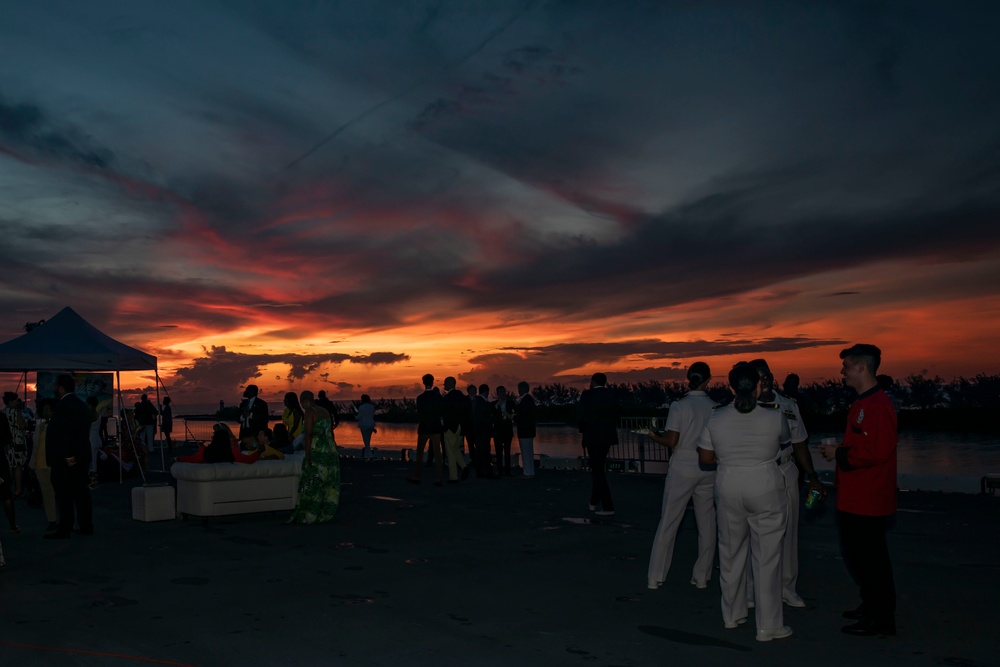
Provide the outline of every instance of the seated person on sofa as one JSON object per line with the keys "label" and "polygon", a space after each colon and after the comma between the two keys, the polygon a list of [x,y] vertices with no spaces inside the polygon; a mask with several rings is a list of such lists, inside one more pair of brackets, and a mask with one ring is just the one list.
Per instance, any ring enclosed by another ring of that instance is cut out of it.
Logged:
{"label": "seated person on sofa", "polygon": [[271,429],[264,427],[258,433],[257,440],[258,446],[256,451],[260,453],[260,460],[280,460],[285,458],[285,454],[275,447],[272,438],[272,433]]}
{"label": "seated person on sofa", "polygon": [[251,464],[258,460],[261,452],[257,451],[247,454],[240,451],[239,444],[227,425],[219,423],[214,426],[212,440],[206,445],[200,448],[194,455],[176,457],[176,462],[203,463],[234,462]]}
{"label": "seated person on sofa", "polygon": [[289,439],[287,428],[284,424],[279,422],[274,425],[271,440],[271,446],[275,449],[287,455],[295,453],[294,447]]}

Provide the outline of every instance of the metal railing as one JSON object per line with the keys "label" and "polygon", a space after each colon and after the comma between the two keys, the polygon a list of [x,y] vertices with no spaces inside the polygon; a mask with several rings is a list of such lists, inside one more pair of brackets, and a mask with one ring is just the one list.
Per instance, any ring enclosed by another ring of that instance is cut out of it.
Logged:
{"label": "metal railing", "polygon": [[[666,447],[654,442],[645,434],[635,432],[642,429],[659,430],[663,428],[663,417],[621,417],[618,429],[618,443],[610,449],[607,462],[607,471],[632,472],[644,474],[666,474],[669,460],[669,453]],[[581,457],[581,464],[584,469],[589,469],[589,456],[585,455]]]}
{"label": "metal railing", "polygon": [[666,447],[654,442],[647,435],[634,432],[641,429],[657,429],[662,427],[658,417],[621,417],[618,430],[618,444],[612,447],[609,453],[609,470],[645,473],[649,472],[664,473],[670,456]]}
{"label": "metal railing", "polygon": [[207,443],[212,440],[214,426],[219,421],[208,419],[189,419],[182,416],[184,426],[181,434],[174,433],[175,437],[182,435],[181,439],[185,441]]}

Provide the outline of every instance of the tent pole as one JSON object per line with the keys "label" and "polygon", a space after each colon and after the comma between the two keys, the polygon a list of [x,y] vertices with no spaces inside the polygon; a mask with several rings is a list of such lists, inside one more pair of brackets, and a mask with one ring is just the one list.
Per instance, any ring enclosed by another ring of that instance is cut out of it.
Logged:
{"label": "tent pole", "polygon": [[121,426],[122,422],[123,412],[122,408],[123,404],[120,385],[120,371],[116,371],[117,391],[118,395],[119,415],[117,430],[118,443],[119,453],[118,451],[119,467],[119,483],[123,484],[123,472],[122,449],[123,444],[122,437],[122,430]]}
{"label": "tent pole", "polygon": [[[118,393],[120,417],[118,425],[125,424],[124,431],[119,426],[119,438],[120,448],[126,434],[132,449],[134,465],[137,466],[143,481],[143,486],[147,485],[146,472],[141,464],[136,444],[136,440],[132,426],[129,422],[127,414],[124,405],[124,401],[121,390],[120,377],[120,373],[116,371],[118,378]],[[120,464],[123,467],[121,463],[121,448],[119,452]]]}
{"label": "tent pole", "polygon": [[160,416],[160,441],[161,463],[161,472],[165,472],[165,455],[164,451],[165,447],[163,439],[162,424],[162,408],[160,400],[160,379],[158,375],[158,363],[157,366],[154,370],[155,378],[154,384],[156,392],[157,410]]}

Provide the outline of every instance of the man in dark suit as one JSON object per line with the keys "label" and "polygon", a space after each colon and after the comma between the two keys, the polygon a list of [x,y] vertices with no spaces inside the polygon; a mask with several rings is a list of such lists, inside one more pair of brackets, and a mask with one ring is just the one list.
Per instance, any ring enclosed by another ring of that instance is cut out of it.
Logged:
{"label": "man in dark suit", "polygon": [[478,389],[478,395],[472,399],[472,416],[475,447],[473,454],[476,469],[477,479],[496,478],[493,474],[490,459],[490,444],[493,436],[494,422],[493,408],[488,399],[490,391],[488,384],[481,384]]}
{"label": "man in dark suit", "polygon": [[259,397],[259,389],[257,385],[251,384],[246,387],[243,396],[245,400],[241,405],[241,410],[239,438],[245,449],[250,450],[255,449],[257,444],[257,435],[264,428],[268,428],[269,416],[269,411],[267,403]]}
{"label": "man in dark suit", "polygon": [[435,486],[443,486],[443,461],[441,453],[442,421],[442,406],[443,399],[440,393],[434,386],[434,376],[426,373],[422,378],[424,390],[416,399],[418,417],[418,440],[412,476],[405,478],[409,483],[420,484],[425,447],[429,444],[435,467]]}
{"label": "man in dark suit", "polygon": [[533,442],[536,435],[536,403],[530,392],[530,386],[525,380],[518,383],[518,398],[514,409],[515,413],[514,419],[516,423],[523,473],[526,478],[531,478],[535,476]]}
{"label": "man in dark suit", "polygon": [[474,466],[476,460],[475,455],[476,450],[475,443],[475,432],[473,418],[473,404],[477,395],[477,387],[474,383],[467,386],[466,394],[467,392],[468,409],[465,420],[462,424],[462,430],[468,453]]}
{"label": "man in dark suit", "polygon": [[151,403],[147,394],[142,394],[139,402],[135,404],[134,416],[139,430],[139,439],[145,446],[148,452],[152,452],[155,444],[155,439],[156,419],[159,413],[155,405]]}
{"label": "man in dark suit", "polygon": [[51,470],[51,480],[55,493],[59,517],[57,530],[45,535],[46,539],[70,539],[74,523],[78,523],[80,534],[92,535],[94,531],[92,504],[88,473],[91,453],[89,440],[90,414],[87,405],[75,395],[75,383],[72,375],[62,374],[57,377],[55,384],[56,406],[46,432],[46,458]]}
{"label": "man in dark suit", "polygon": [[496,387],[497,400],[493,403],[494,417],[494,443],[496,452],[497,470],[498,476],[511,476],[511,445],[514,434],[513,414],[514,410],[514,401],[507,393],[505,387],[501,385]]}
{"label": "man in dark suit", "polygon": [[470,468],[466,465],[462,452],[462,442],[464,426],[470,419],[469,414],[471,409],[469,400],[465,394],[456,388],[456,379],[450,376],[445,378],[444,385],[445,392],[442,402],[443,445],[448,459],[449,473],[449,483],[457,483],[459,479],[459,471],[463,480],[468,478]]}
{"label": "man in dark suit", "polygon": [[606,475],[605,467],[610,448],[618,442],[619,404],[616,396],[606,387],[607,379],[604,373],[595,373],[592,377],[590,388],[582,392],[578,405],[579,415],[579,429],[582,434],[582,445],[588,454],[592,477],[592,488],[589,509],[602,516],[614,516],[614,507]]}

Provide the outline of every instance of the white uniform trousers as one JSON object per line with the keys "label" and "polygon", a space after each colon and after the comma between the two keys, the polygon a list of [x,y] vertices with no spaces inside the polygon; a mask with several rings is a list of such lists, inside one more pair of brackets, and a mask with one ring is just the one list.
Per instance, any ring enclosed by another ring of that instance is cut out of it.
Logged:
{"label": "white uniform trousers", "polygon": [[774,462],[752,467],[729,467],[720,465],[716,481],[716,490],[719,536],[721,603],[723,619],[727,625],[733,625],[747,616],[746,565],[749,550],[754,581],[755,613],[757,633],[777,631],[784,626],[781,590],[781,548],[786,519],[783,476]]}
{"label": "white uniform trousers", "polygon": [[786,525],[783,539],[782,552],[782,595],[798,595],[796,591],[799,567],[798,556],[798,539],[800,510],[799,497],[799,471],[794,459],[790,459],[779,466],[785,481],[786,513]]}
{"label": "white uniform trousers", "polygon": [[[782,457],[784,461],[779,467],[785,482],[786,518],[786,524],[782,544],[782,596],[797,597],[798,559],[798,528],[800,512],[799,499],[798,467],[790,455],[783,453]],[[747,566],[747,583],[746,594],[748,602],[752,602],[754,598],[753,587],[753,576],[749,560]]]}
{"label": "white uniform trousers", "polygon": [[698,532],[698,556],[693,569],[692,578],[702,584],[710,581],[713,564],[717,533],[714,494],[716,472],[700,470],[697,453],[681,451],[672,456],[665,482],[660,519],[653,542],[648,569],[648,581],[650,585],[658,585],[664,581],[670,568],[677,532],[684,516],[689,499],[693,498],[695,518]]}

